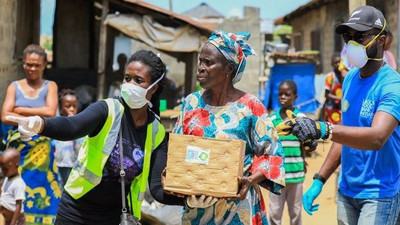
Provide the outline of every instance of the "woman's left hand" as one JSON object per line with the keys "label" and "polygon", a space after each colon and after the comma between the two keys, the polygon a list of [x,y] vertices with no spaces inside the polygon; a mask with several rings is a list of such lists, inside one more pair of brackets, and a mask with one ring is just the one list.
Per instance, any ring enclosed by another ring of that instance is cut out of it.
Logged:
{"label": "woman's left hand", "polygon": [[244,200],[246,198],[247,194],[248,191],[252,184],[250,177],[238,177],[239,185],[239,189],[238,193],[236,197],[237,200]]}
{"label": "woman's left hand", "polygon": [[238,177],[239,186],[239,190],[237,196],[233,198],[226,198],[229,200],[244,200],[246,197],[250,187],[255,184],[257,184],[265,179],[265,177],[262,172],[258,171],[255,171],[254,173],[249,176]]}
{"label": "woman's left hand", "polygon": [[242,176],[244,177],[239,177],[237,178],[239,183],[239,189],[237,194],[236,197],[231,197],[225,199],[229,200],[243,200],[246,198],[247,194],[248,191],[252,184],[250,177]]}

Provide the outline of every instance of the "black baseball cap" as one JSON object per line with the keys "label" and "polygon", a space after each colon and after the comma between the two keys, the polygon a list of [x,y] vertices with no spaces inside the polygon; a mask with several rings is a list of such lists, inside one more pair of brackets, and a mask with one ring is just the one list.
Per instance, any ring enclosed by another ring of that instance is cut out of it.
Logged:
{"label": "black baseball cap", "polygon": [[376,28],[380,30],[384,27],[385,19],[381,11],[371,6],[360,6],[352,12],[348,21],[348,22],[340,24],[335,28],[335,32],[339,34],[342,34],[346,32],[347,28],[351,28],[357,31],[367,31]]}

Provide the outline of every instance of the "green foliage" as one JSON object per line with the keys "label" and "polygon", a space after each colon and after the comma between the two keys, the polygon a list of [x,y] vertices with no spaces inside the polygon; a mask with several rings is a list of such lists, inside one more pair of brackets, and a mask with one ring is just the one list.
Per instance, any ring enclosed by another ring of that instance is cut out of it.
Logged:
{"label": "green foliage", "polygon": [[276,35],[287,34],[291,34],[292,32],[292,26],[288,25],[280,25],[274,30],[273,34]]}
{"label": "green foliage", "polygon": [[276,27],[273,32],[273,42],[281,42],[281,36],[290,36],[292,33],[292,26],[288,25],[280,25]]}
{"label": "green foliage", "polygon": [[53,37],[51,36],[41,36],[40,39],[40,44],[44,49],[48,51],[52,51],[53,43]]}

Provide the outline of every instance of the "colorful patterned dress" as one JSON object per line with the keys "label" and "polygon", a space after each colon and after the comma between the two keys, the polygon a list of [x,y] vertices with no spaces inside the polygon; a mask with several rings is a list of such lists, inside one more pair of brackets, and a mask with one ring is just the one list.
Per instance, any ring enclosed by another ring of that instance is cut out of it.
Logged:
{"label": "colorful patterned dress", "polygon": [[[58,178],[58,169],[55,162],[54,153],[54,147],[51,143],[51,139],[43,136],[36,135],[29,141],[21,141],[19,132],[17,128],[13,128],[8,132],[8,136],[5,140],[9,146],[19,150],[21,157],[19,171],[23,180],[26,184],[26,199],[24,202],[24,212],[27,225],[31,225],[54,224],[57,210],[61,195]],[[16,87],[15,98],[15,107],[27,107],[34,108],[46,106],[46,101],[49,81],[45,81],[35,97],[28,97],[17,81],[12,82]]]}
{"label": "colorful patterned dress", "polygon": [[50,139],[46,137],[37,135],[33,136],[30,141],[21,141],[19,130],[10,130],[9,134],[6,140],[5,140],[9,146],[17,149],[21,155],[19,172],[26,185],[26,198],[24,202],[24,212],[27,225],[37,225],[54,224],[58,205],[61,195],[61,191],[58,180],[58,169],[56,165],[53,152],[54,152],[54,147],[51,143]]}
{"label": "colorful patterned dress", "polygon": [[[223,139],[240,139],[246,141],[246,146],[244,164],[244,176],[248,176],[253,172],[260,170],[264,175],[266,180],[258,184],[274,193],[279,193],[279,189],[283,188],[285,183],[283,158],[284,156],[283,150],[277,138],[277,135],[272,123],[267,117],[267,111],[261,102],[254,95],[246,94],[236,101],[225,106],[211,106],[205,103],[202,97],[204,91],[200,91],[187,96],[183,103],[181,113],[174,128],[173,133]],[[266,216],[265,207],[261,192],[260,187],[256,185],[250,188],[245,200],[241,201],[220,200],[211,207],[204,209],[186,209],[183,213],[182,221],[184,225],[207,224],[217,225],[224,224],[233,224],[238,225],[242,224],[255,225],[268,224]]]}
{"label": "colorful patterned dress", "polygon": [[[327,99],[324,108],[325,106],[325,120],[331,123],[336,124],[340,124],[341,122],[341,101],[339,100],[335,100],[335,101]],[[325,82],[325,90],[329,91],[329,93],[338,97],[342,97],[342,84],[336,76],[334,72],[332,72],[327,75]]]}

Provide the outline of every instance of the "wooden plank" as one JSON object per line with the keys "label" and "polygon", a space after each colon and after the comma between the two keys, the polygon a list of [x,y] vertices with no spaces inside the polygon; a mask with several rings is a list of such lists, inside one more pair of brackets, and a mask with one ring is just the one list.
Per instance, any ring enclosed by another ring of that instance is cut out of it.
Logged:
{"label": "wooden plank", "polygon": [[191,53],[187,53],[188,57],[187,55],[185,62],[186,63],[185,70],[185,74],[184,95],[186,96],[195,91],[196,89],[196,81],[198,56],[198,54],[197,52],[193,52]]}
{"label": "wooden plank", "polygon": [[102,5],[102,13],[100,25],[99,47],[98,62],[98,71],[97,95],[97,99],[99,100],[104,98],[105,78],[106,51],[107,35],[107,26],[103,24],[105,20],[109,10],[109,1],[107,0],[103,0]]}

